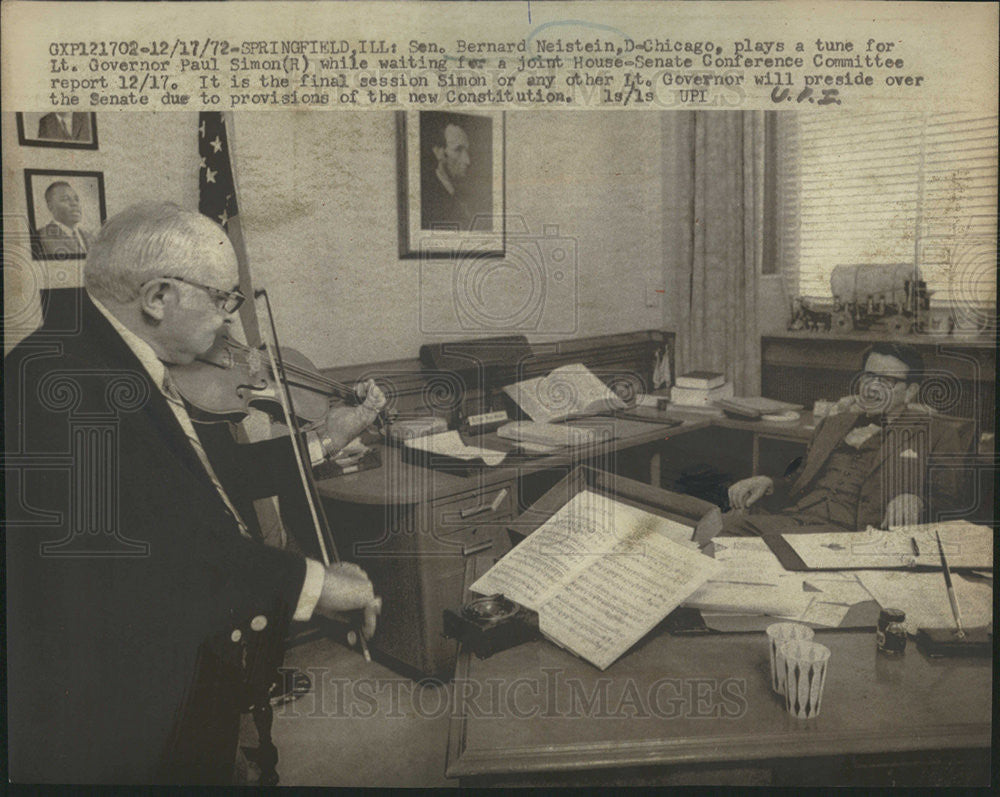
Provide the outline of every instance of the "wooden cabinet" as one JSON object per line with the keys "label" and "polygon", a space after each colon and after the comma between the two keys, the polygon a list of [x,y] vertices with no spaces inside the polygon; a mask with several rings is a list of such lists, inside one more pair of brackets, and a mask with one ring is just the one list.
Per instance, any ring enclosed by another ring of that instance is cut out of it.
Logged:
{"label": "wooden cabinet", "polygon": [[359,564],[369,575],[377,593],[383,597],[383,611],[376,634],[370,644],[373,654],[400,671],[417,676],[451,678],[457,653],[457,643],[442,636],[442,611],[447,608],[455,609],[462,604],[465,571],[471,559],[491,565],[510,549],[510,539],[503,522],[512,520],[517,503],[515,478],[511,477],[498,482],[480,484],[474,489],[409,505],[362,504],[325,499],[326,511],[335,530],[342,558]]}

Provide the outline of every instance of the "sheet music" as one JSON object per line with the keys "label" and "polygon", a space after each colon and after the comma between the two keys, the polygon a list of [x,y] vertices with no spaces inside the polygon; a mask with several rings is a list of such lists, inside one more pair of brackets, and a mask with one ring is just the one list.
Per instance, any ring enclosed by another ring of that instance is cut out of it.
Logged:
{"label": "sheet music", "polygon": [[499,592],[539,613],[540,629],[550,638],[604,670],[722,565],[701,553],[690,539],[693,528],[591,491],[582,491],[471,586],[473,591],[485,595]]}
{"label": "sheet music", "polygon": [[565,583],[583,570],[593,557],[605,555],[613,550],[621,534],[627,533],[626,527],[615,523],[615,509],[613,500],[590,491],[581,491],[471,586],[471,590],[481,594],[501,593],[535,611]]}
{"label": "sheet music", "polygon": [[543,606],[539,613],[540,631],[603,670],[611,664],[647,633],[719,567],[718,562],[696,551],[679,545],[661,535],[651,526],[632,533],[619,544],[612,553],[594,562]]}

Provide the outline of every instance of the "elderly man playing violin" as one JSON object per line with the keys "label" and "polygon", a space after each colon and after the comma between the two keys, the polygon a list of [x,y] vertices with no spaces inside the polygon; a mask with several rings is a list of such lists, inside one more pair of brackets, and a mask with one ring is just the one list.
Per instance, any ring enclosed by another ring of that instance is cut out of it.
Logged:
{"label": "elderly man playing violin", "polygon": [[[230,437],[230,450],[216,456],[220,443],[206,446],[171,378],[171,368],[198,359],[232,323],[243,296],[237,292],[237,259],[224,231],[204,216],[167,204],[133,206],[108,221],[87,252],[84,290],[50,291],[44,323],[5,358],[5,416],[7,445],[8,725],[10,776],[14,782],[111,783],[225,782],[232,777],[241,705],[229,685],[246,678],[256,636],[318,614],[337,617],[357,612],[365,635],[372,635],[381,605],[366,574],[354,564],[323,565],[302,555],[261,544],[232,488],[239,486],[242,500],[276,494],[296,467],[288,437],[240,446]],[[358,386],[358,406],[337,406],[308,440],[313,453],[336,452],[373,421],[386,399],[372,381]]]}

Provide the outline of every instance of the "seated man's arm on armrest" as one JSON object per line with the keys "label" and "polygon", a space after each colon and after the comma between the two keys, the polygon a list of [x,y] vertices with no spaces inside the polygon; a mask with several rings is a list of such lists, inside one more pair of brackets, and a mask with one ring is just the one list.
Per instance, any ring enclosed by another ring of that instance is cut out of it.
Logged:
{"label": "seated man's arm on armrest", "polygon": [[968,460],[975,452],[975,425],[971,420],[942,417],[933,418],[931,438],[931,464],[926,475],[928,491],[927,521],[934,521],[939,514],[960,511],[969,507],[974,497],[976,471]]}

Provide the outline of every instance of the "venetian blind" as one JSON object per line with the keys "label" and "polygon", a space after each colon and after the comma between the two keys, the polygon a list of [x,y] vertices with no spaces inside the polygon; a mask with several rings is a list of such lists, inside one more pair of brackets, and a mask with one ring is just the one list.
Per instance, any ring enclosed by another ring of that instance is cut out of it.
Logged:
{"label": "venetian blind", "polygon": [[777,132],[778,255],[793,294],[821,301],[831,299],[830,275],[835,265],[916,263],[930,291],[932,306],[956,306],[982,313],[995,306],[996,280],[997,146],[997,116],[966,113],[839,113],[782,114]]}

